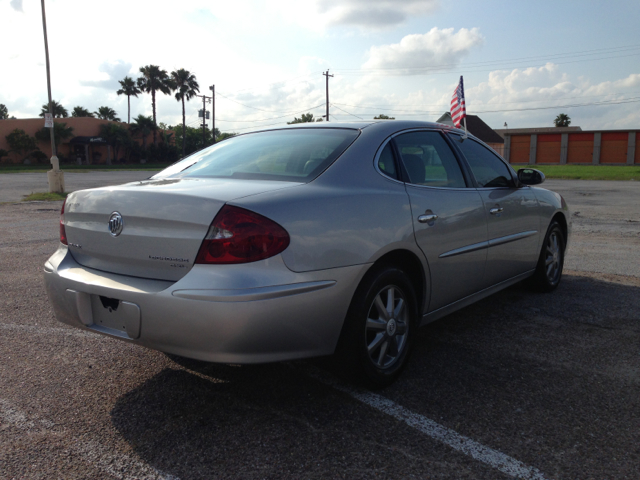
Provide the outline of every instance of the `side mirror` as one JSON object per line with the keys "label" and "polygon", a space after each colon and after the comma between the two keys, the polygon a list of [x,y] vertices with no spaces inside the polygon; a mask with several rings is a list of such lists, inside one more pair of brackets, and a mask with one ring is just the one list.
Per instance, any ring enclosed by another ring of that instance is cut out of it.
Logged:
{"label": "side mirror", "polygon": [[545,175],[540,171],[535,169],[527,168],[517,170],[517,175],[518,179],[522,184],[527,185],[537,185],[543,183],[545,180]]}

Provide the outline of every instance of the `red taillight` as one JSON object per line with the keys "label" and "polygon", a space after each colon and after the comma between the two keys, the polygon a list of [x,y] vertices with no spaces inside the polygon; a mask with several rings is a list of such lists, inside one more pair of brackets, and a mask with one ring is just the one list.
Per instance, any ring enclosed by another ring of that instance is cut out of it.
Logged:
{"label": "red taillight", "polygon": [[274,256],[286,249],[290,241],[287,231],[275,222],[259,214],[234,206],[225,205],[215,217],[201,246],[195,262],[199,264],[232,264],[253,262]]}
{"label": "red taillight", "polygon": [[66,202],[66,197],[65,199],[62,206],[60,217],[60,242],[65,245],[68,245],[65,228],[64,221],[64,210]]}

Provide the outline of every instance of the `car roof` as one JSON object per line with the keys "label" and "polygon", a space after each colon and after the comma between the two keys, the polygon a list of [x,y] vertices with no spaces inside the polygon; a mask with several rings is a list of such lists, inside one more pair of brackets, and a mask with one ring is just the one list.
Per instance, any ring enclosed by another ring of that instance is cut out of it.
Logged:
{"label": "car roof", "polygon": [[413,120],[373,120],[371,121],[349,122],[340,122],[336,121],[326,122],[313,122],[283,125],[270,127],[271,128],[258,129],[247,133],[253,133],[259,131],[267,131],[287,129],[328,128],[338,128],[363,129],[373,127],[385,130],[393,131],[397,131],[414,128],[435,128],[450,131],[457,131],[464,134],[464,131],[445,124],[425,121]]}

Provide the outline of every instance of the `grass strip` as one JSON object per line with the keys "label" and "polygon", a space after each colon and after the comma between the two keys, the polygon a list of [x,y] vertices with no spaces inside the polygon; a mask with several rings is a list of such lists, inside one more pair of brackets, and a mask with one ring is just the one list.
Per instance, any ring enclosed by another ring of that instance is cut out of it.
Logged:
{"label": "grass strip", "polygon": [[[159,171],[167,167],[169,164],[137,164],[133,165],[65,165],[61,166],[61,170],[76,173],[83,173],[101,171]],[[22,165],[0,165],[0,174],[7,173],[44,173],[52,169],[46,165],[34,165],[30,166]]]}
{"label": "grass strip", "polygon": [[59,201],[63,200],[67,197],[68,193],[56,193],[38,192],[36,193],[32,193],[26,196],[22,199],[23,202],[32,201]]}
{"label": "grass strip", "polygon": [[640,181],[640,165],[634,166],[589,165],[531,165],[513,164],[512,166],[516,171],[520,168],[533,168],[542,171],[548,179],[571,179],[594,180],[635,180]]}

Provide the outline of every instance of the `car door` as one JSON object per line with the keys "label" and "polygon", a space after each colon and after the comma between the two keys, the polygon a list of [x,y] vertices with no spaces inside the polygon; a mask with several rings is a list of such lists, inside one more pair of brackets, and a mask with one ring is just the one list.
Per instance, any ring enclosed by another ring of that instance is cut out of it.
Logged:
{"label": "car door", "polygon": [[483,284],[487,287],[534,269],[537,261],[540,230],[539,204],[531,188],[527,186],[518,186],[512,169],[494,152],[474,139],[468,138],[460,142],[461,136],[453,134],[449,134],[455,139],[454,144],[462,153],[477,183],[477,190],[483,201],[487,223],[489,246]]}
{"label": "car door", "polygon": [[418,130],[401,133],[392,139],[395,151],[400,160],[406,187],[410,200],[416,242],[426,257],[430,271],[430,302],[426,311],[434,311],[481,289],[486,259],[487,228],[483,202],[478,191],[469,184],[455,155],[442,133],[435,131]]}

